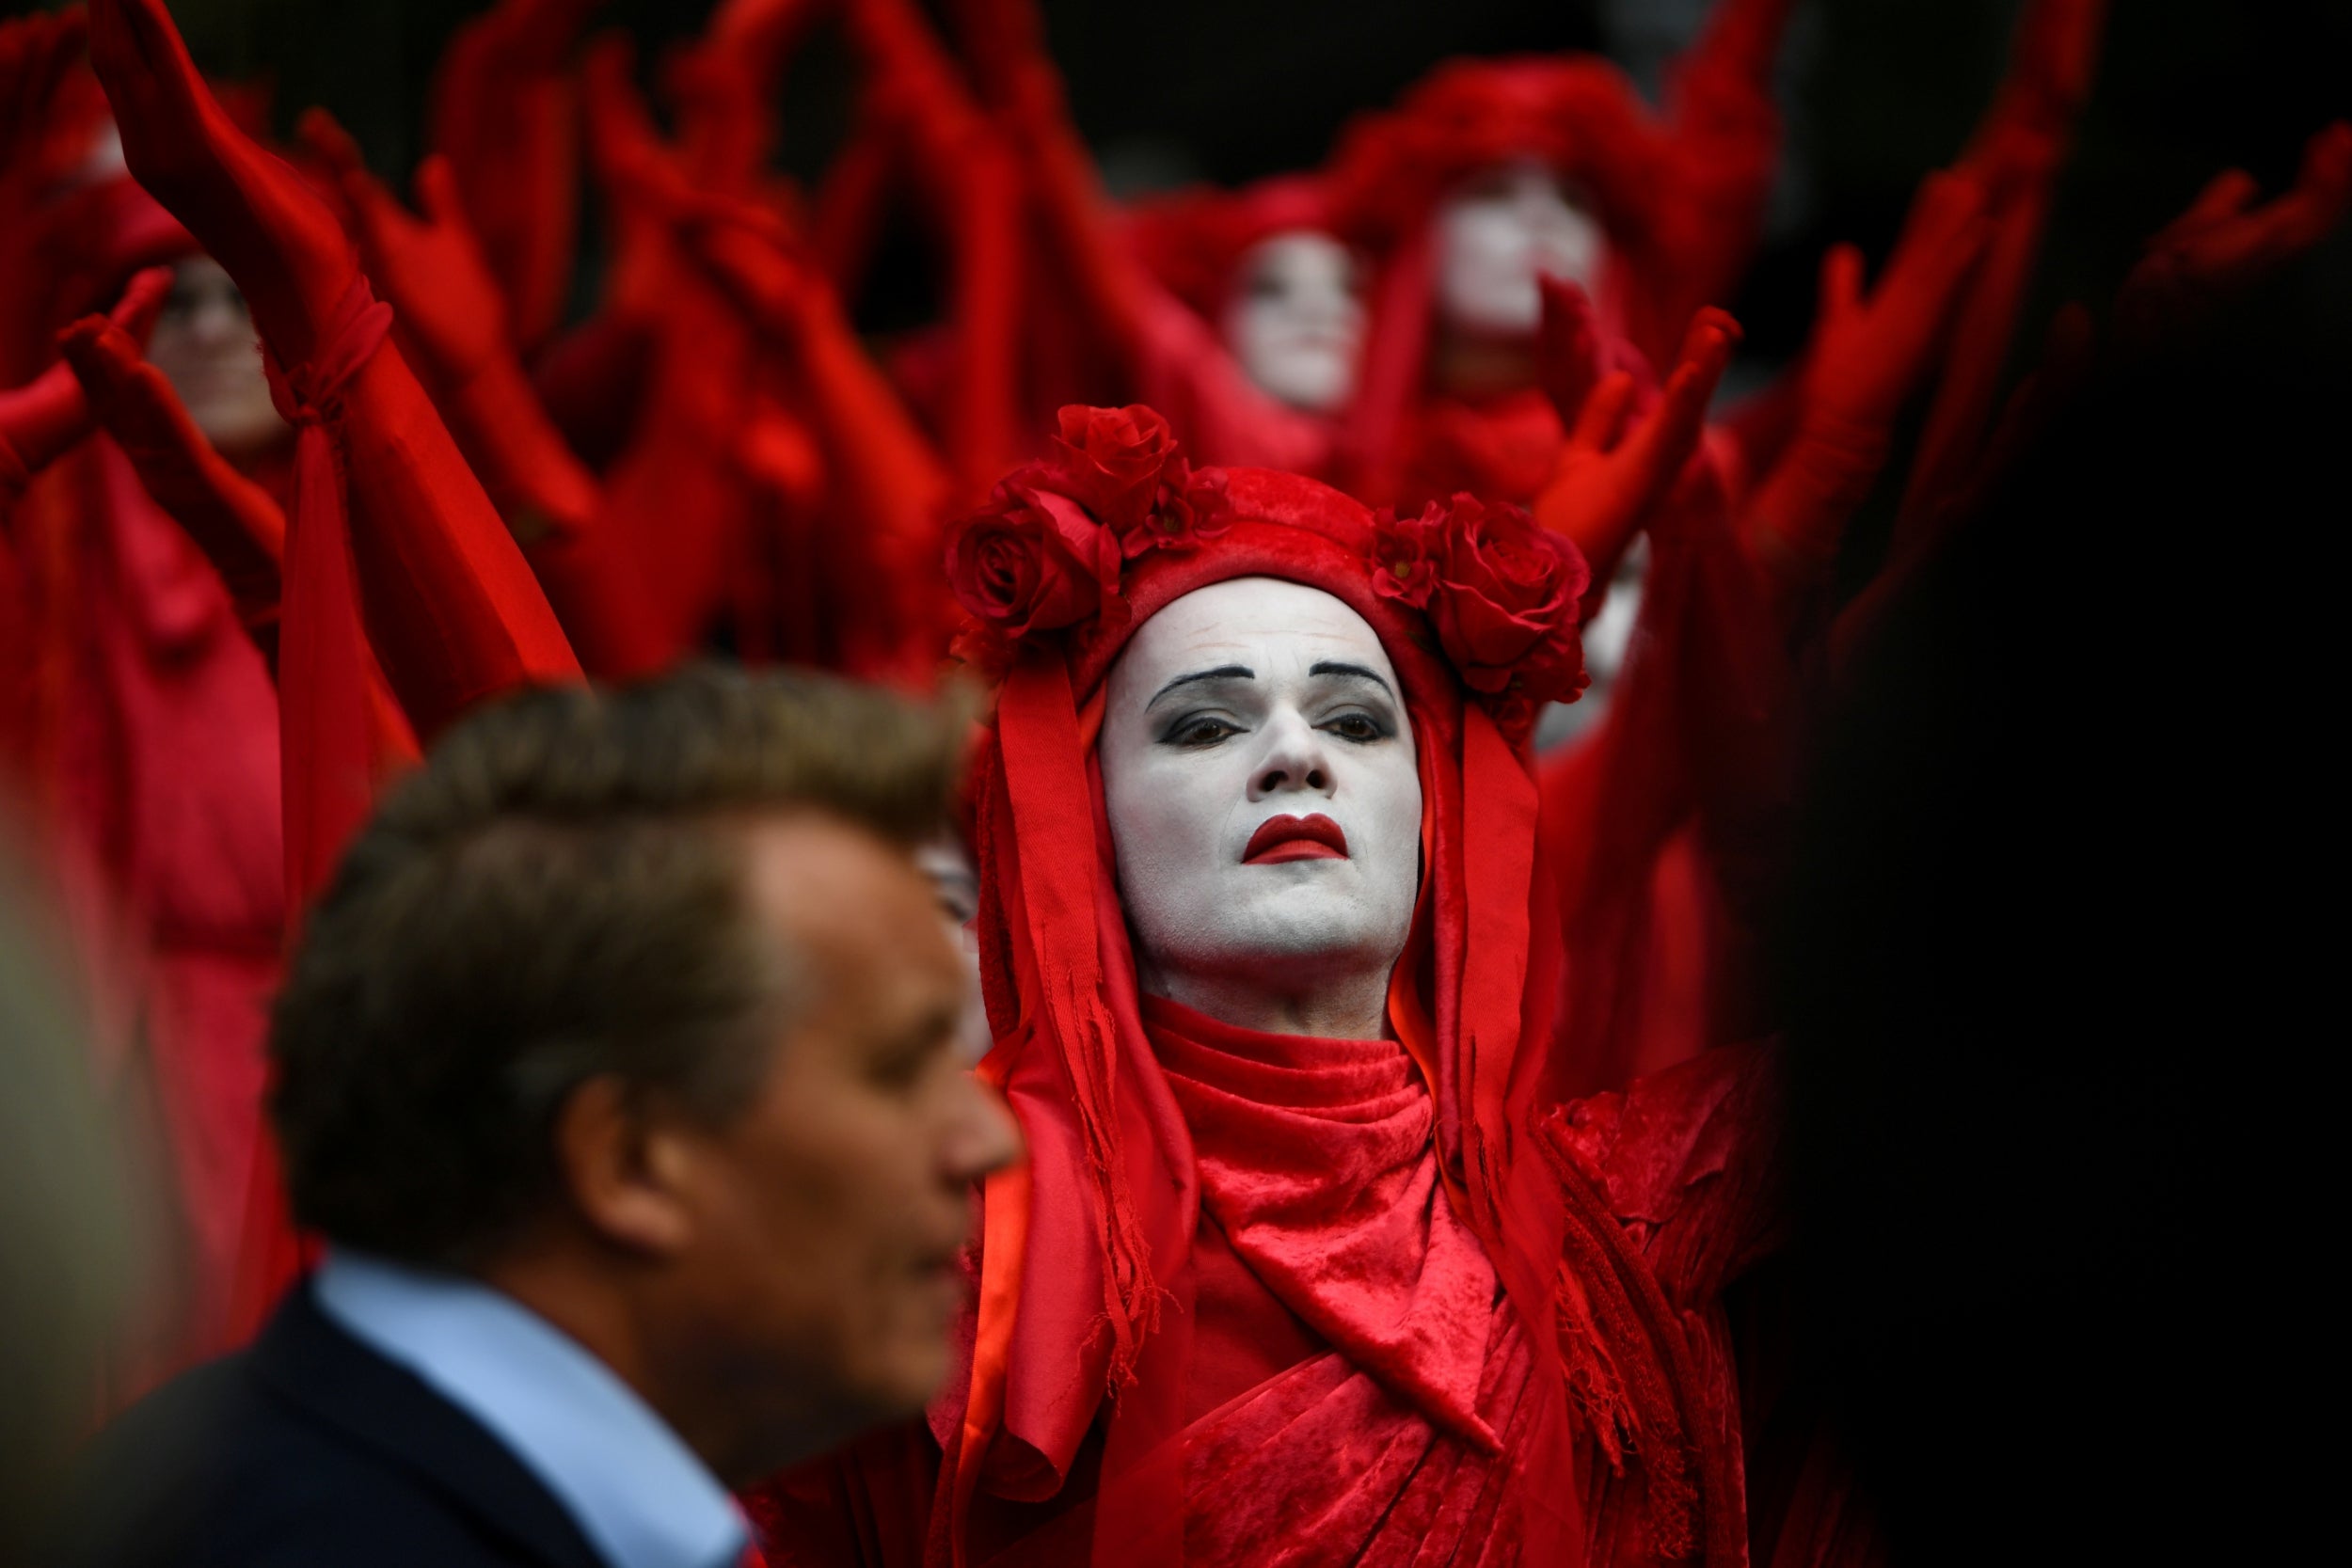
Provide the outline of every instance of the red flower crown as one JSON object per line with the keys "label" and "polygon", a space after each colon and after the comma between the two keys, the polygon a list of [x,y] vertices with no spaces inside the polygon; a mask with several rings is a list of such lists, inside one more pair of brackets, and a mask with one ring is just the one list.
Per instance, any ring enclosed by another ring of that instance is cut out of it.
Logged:
{"label": "red flower crown", "polygon": [[[1218,536],[1238,517],[1219,469],[1192,470],[1164,417],[1142,404],[1109,410],[1073,405],[1061,408],[1054,455],[1008,474],[982,507],[951,525],[945,557],[950,585],[969,618],[955,641],[955,655],[993,682],[1001,679],[1025,643],[1101,617],[1114,623],[1130,613],[1120,591],[1125,564],[1155,550],[1192,551]],[[1375,516],[1364,568],[1375,594],[1419,611],[1470,695],[1515,738],[1526,736],[1545,703],[1573,700],[1586,686],[1577,616],[1590,573],[1575,546],[1536,525],[1525,510],[1457,495],[1407,519],[1384,510]]]}

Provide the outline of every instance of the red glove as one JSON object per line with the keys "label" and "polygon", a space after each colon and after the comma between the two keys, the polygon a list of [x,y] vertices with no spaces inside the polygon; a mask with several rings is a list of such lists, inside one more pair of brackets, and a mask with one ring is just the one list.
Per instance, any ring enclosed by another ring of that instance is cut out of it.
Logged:
{"label": "red glove", "polygon": [[[4,519],[31,480],[84,437],[91,428],[90,407],[70,366],[59,362],[24,387],[0,394],[0,521]],[[108,318],[92,318],[110,322],[134,348],[146,341],[170,288],[170,272],[153,267],[135,274]]]}
{"label": "red glove", "polygon": [[699,184],[745,197],[756,191],[777,135],[773,104],[792,52],[805,35],[820,8],[810,0],[723,0],[712,14],[701,39],[671,55],[662,72],[663,93],[675,111],[679,145]]}
{"label": "red glove", "polygon": [[[1657,261],[1674,273],[1672,302],[1685,309],[1729,299],[1755,251],[1778,164],[1782,127],[1773,94],[1773,73],[1793,0],[1720,0],[1705,30],[1669,72],[1667,186],[1656,210]],[[1653,293],[1666,280],[1635,278],[1633,288]]]}
{"label": "red glove", "polygon": [[240,473],[204,440],[162,372],[144,361],[133,335],[106,318],[87,317],[69,327],[60,340],[67,363],[86,393],[95,420],[125,452],[151,498],[188,532],[215,566],[228,588],[240,619],[274,659],[280,603],[286,521],[279,506],[261,485]]}
{"label": "red glove", "polygon": [[788,249],[773,225],[755,214],[739,222],[715,215],[695,220],[681,231],[691,256],[754,323],[796,372],[826,461],[834,517],[855,546],[841,564],[837,592],[858,595],[871,607],[871,625],[855,628],[857,645],[845,653],[854,665],[870,671],[936,662],[931,607],[938,594],[939,526],[949,494],[946,477],[924,436],[860,343],[814,261]]}
{"label": "red glove", "polygon": [[2317,245],[2340,223],[2352,204],[2352,123],[2338,121],[2316,134],[2307,145],[2296,184],[2265,204],[2252,206],[2259,186],[2243,170],[2227,170],[2210,182],[2184,214],[2156,234],[2122,286],[2116,309],[2119,328],[2132,347],[2143,350],[2159,343],[2169,332],[2193,328],[2221,300],[2245,291]]}
{"label": "red glove", "polygon": [[511,354],[505,300],[464,214],[455,174],[446,155],[431,154],[420,164],[414,179],[419,214],[413,215],[367,170],[356,142],[325,109],[311,108],[296,122],[298,138],[320,159],[336,192],[342,198],[372,283],[397,313],[401,341],[422,375],[436,387],[462,385],[493,357]]}
{"label": "red glove", "polygon": [[596,483],[549,423],[506,335],[503,300],[466,222],[448,159],[432,154],[419,167],[415,183],[422,217],[410,214],[364,167],[353,140],[324,111],[311,110],[300,121],[300,135],[323,157],[349,205],[370,276],[394,308],[400,338],[503,516],[525,540],[585,529],[597,504]]}
{"label": "red glove", "polygon": [[2090,87],[2104,25],[2105,0],[2033,0],[2019,24],[2008,75],[1959,168],[1985,188],[1995,224],[1984,259],[1961,308],[1951,351],[1928,417],[1898,520],[1897,544],[1905,548],[1941,500],[1966,483],[1998,399],[1999,381],[2035,263],[2056,181]]}
{"label": "red glove", "polygon": [[1996,206],[2020,195],[2018,186],[2048,182],[2064,158],[2091,87],[2104,30],[2106,0],[2034,0],[2018,24],[2006,76],[1959,166],[1986,185]]}
{"label": "red glove", "polygon": [[229,271],[246,295],[272,356],[294,386],[314,382],[339,441],[353,515],[351,539],[370,628],[394,689],[421,733],[432,734],[470,703],[526,683],[578,678],[580,669],[536,581],[398,350],[387,344],[360,356],[364,288],[352,249],[333,213],[288,165],[265,152],[230,123],[196,71],[161,0],[93,0],[92,61],[115,108],[129,168]]}
{"label": "red glove", "polygon": [[583,61],[582,83],[589,160],[602,198],[611,256],[601,310],[639,322],[660,316],[675,278],[675,257],[669,252],[669,230],[675,205],[671,194],[691,191],[692,183],[676,154],[663,141],[634,79],[634,48],[625,36],[608,33],[592,43]]}
{"label": "red glove", "polygon": [[1861,254],[1850,245],[1834,246],[1823,261],[1820,314],[1801,375],[1797,426],[1778,460],[1748,500],[1740,530],[1747,546],[1793,610],[1794,596],[1819,583],[1830,569],[1847,524],[1883,468],[1894,420],[1934,359],[1963,287],[1982,250],[1989,230],[1981,186],[1967,175],[1937,172],[1923,181],[1901,235],[1874,290],[1863,296]]}
{"label": "red glove", "polygon": [[977,500],[1016,454],[1020,299],[1023,281],[1020,175],[1012,150],[980,109],[925,17],[910,0],[850,0],[850,30],[883,90],[906,94],[908,147],[918,183],[945,233],[949,252],[948,320],[955,338],[952,377],[943,421],[950,464],[963,491]]}
{"label": "red glove", "polygon": [[539,343],[560,324],[568,289],[577,228],[578,104],[565,62],[597,0],[501,0],[490,10],[460,26],[442,59],[432,91],[431,146],[450,158],[465,207],[511,308],[515,339],[526,347]]}
{"label": "red glove", "polygon": [[1532,508],[1538,522],[1574,541],[1593,569],[1585,613],[1595,611],[1619,560],[1641,528],[1676,485],[1699,445],[1708,402],[1742,334],[1727,313],[1710,308],[1698,313],[1689,328],[1678,363],[1651,408],[1638,420],[1630,419],[1638,388],[1630,372],[1612,371],[1581,401],[1549,483]]}

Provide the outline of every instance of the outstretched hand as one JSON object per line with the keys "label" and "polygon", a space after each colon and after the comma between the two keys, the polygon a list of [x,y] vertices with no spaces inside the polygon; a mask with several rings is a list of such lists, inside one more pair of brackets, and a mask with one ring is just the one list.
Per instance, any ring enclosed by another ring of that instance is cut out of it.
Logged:
{"label": "outstretched hand", "polygon": [[403,334],[415,342],[438,381],[460,383],[509,346],[505,301],[464,212],[453,170],[447,157],[434,153],[419,164],[414,182],[419,213],[410,213],[365,166],[355,140],[326,110],[312,108],[297,122],[297,135],[324,165],[336,190],[347,204],[352,227],[372,280],[393,307]]}
{"label": "outstretched hand", "polygon": [[[24,386],[0,394],[0,443],[28,473],[38,473],[89,433],[90,409],[69,366],[56,363]],[[108,316],[88,318],[118,335],[135,351],[148,338],[170,288],[171,273],[166,268],[149,268],[135,275]]]}
{"label": "outstretched hand", "polygon": [[1998,197],[2015,181],[2047,178],[2063,156],[2090,91],[2104,31],[2106,0],[2030,0],[2013,39],[2009,69],[1994,102],[1961,162],[1961,167],[1979,177]]}
{"label": "outstretched hand", "polygon": [[1708,403],[1742,334],[1736,320],[1711,307],[1693,317],[1678,362],[1653,406],[1641,418],[1632,417],[1637,387],[1632,373],[1618,370],[1600,379],[1582,401],[1549,481],[1533,508],[1537,521],[1572,540],[1593,563],[1596,584],[1605,583],[1611,567],[1655,509],[1674,488],[1698,447]]}
{"label": "outstretched hand", "polygon": [[288,365],[309,359],[319,329],[358,275],[357,258],[334,214],[292,167],[259,146],[233,123],[199,74],[162,0],[91,0],[89,56],[115,114],[129,171],[226,268],[245,294],[265,339]]}
{"label": "outstretched hand", "polygon": [[2194,325],[2197,318],[2229,296],[2249,288],[2320,243],[2352,209],[2352,123],[2338,120],[2309,141],[2295,185],[2267,202],[2254,205],[2260,188],[2245,171],[2232,169],[2214,179],[2181,216],[2155,235],[2122,287],[2117,308],[2119,326],[2128,340],[2143,347],[2170,328]]}
{"label": "outstretched hand", "polygon": [[814,292],[831,293],[820,267],[779,220],[763,209],[740,203],[723,205],[707,198],[679,217],[678,236],[688,260],[755,326],[771,336],[787,337],[796,332]]}
{"label": "outstretched hand", "polygon": [[1864,294],[1862,254],[1849,244],[1834,246],[1823,259],[1820,308],[1802,383],[1802,416],[1850,430],[1883,433],[1925,373],[1948,325],[1964,283],[1976,265],[1990,233],[1983,187],[1966,174],[1937,172],[1921,182],[1903,230],[1874,288]]}

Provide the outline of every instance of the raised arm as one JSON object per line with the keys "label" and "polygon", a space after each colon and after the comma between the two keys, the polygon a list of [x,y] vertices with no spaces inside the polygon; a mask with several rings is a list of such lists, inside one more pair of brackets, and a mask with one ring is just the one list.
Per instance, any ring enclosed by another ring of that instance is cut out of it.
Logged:
{"label": "raised arm", "polygon": [[1593,578],[1584,614],[1590,618],[1627,547],[1684,474],[1700,443],[1708,404],[1742,334],[1729,314],[1710,308],[1699,311],[1688,328],[1681,355],[1662,390],[1638,410],[1635,374],[1619,369],[1593,381],[1555,362],[1576,354],[1576,335],[1570,327],[1563,343],[1561,324],[1590,315],[1576,286],[1546,278],[1545,384],[1568,431],[1553,473],[1533,508],[1536,520],[1575,543],[1590,563]]}
{"label": "raised arm", "polygon": [[[25,386],[0,393],[0,526],[5,526],[14,505],[31,481],[88,434],[93,424],[90,406],[71,367],[61,362],[50,367]],[[151,331],[169,288],[170,273],[162,269],[149,269],[135,276],[108,317],[93,319],[109,324],[135,351]]]}
{"label": "raised arm", "polygon": [[2040,249],[2056,185],[2092,82],[2104,26],[2106,0],[2030,0],[2019,23],[2007,75],[1959,166],[1984,190],[1994,223],[1980,267],[1968,286],[1908,483],[1898,525],[1899,539],[1924,526],[1936,504],[1962,484],[1981,452],[1987,430],[1999,401],[2001,378]]}
{"label": "raised arm", "polygon": [[462,201],[510,306],[515,339],[528,349],[541,343],[562,321],[577,238],[579,163],[578,102],[567,61],[583,27],[602,0],[500,0],[489,10],[459,26],[442,58],[432,87],[429,131],[432,149],[450,158]]}
{"label": "raised arm", "polygon": [[234,127],[197,73],[161,0],[96,0],[91,12],[91,60],[114,107],[129,169],[229,271],[247,299],[271,357],[337,438],[352,509],[351,543],[368,626],[394,689],[421,734],[431,735],[474,701],[531,682],[579,678],[579,666],[530,569],[397,347],[380,341],[354,250],[334,215],[294,171]]}
{"label": "raised arm", "polygon": [[2213,179],[2184,214],[2153,237],[2118,295],[2116,327],[2128,348],[2144,351],[2177,334],[2199,332],[2213,310],[2315,246],[2352,211],[2352,123],[2338,120],[2313,135],[2307,145],[2296,180],[2290,188],[2258,206],[2259,186],[2244,170],[2230,169]]}
{"label": "raised arm", "polygon": [[977,103],[929,24],[911,0],[848,0],[850,37],[865,55],[879,90],[904,106],[905,145],[914,173],[944,231],[948,250],[948,321],[956,344],[949,399],[943,423],[949,466],[962,493],[976,499],[1017,453],[1018,326],[1022,283],[1021,184],[1012,150]]}
{"label": "raised arm", "polygon": [[776,103],[784,75],[795,50],[822,13],[831,8],[831,0],[721,0],[700,38],[671,55],[661,84],[675,112],[679,145],[699,183],[746,197],[758,188],[778,134]]}
{"label": "raised arm", "polygon": [[1703,30],[1668,75],[1666,114],[1674,189],[1661,214],[1663,238],[1689,308],[1726,302],[1755,252],[1779,160],[1782,123],[1772,82],[1794,0],[1720,0]]}
{"label": "raised arm", "polygon": [[821,272],[771,227],[716,213],[688,221],[683,231],[690,254],[746,315],[803,389],[802,401],[825,457],[832,529],[838,530],[856,567],[841,588],[860,594],[867,624],[852,629],[850,658],[866,672],[927,673],[944,650],[944,607],[938,604],[940,522],[951,495],[950,477],[850,326]]}
{"label": "raised arm", "polygon": [[1851,245],[1835,246],[1823,260],[1820,311],[1797,385],[1796,426],[1775,462],[1746,499],[1740,515],[1740,536],[1770,585],[1779,621],[1792,631],[1804,608],[1827,583],[1846,526],[1870,491],[1886,463],[1895,420],[1931,368],[1947,338],[1961,291],[1984,247],[1988,227],[1982,185],[1966,174],[1937,173],[1923,182],[1904,229],[1875,287],[1864,293],[1862,255]]}

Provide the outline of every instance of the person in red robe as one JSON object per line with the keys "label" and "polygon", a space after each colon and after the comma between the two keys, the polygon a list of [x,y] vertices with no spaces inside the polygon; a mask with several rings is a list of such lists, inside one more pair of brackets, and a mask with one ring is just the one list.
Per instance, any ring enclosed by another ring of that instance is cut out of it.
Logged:
{"label": "person in red robe", "polygon": [[1190,467],[1153,412],[1065,409],[1055,458],[1017,471],[950,536],[949,576],[971,620],[961,651],[1001,684],[974,792],[982,975],[996,1043],[979,1070],[1006,1092],[1027,1134],[1029,1163],[987,1182],[967,1362],[926,1423],[779,1481],[754,1500],[780,1558],[796,1563],[1732,1562],[1747,1550],[1740,1402],[1722,1291],[1771,1245],[1774,1218],[1768,1056],[1728,1049],[1625,1092],[1565,1102],[1549,1044],[1565,996],[1528,738],[1540,706],[1581,687],[1581,557],[1522,513],[1468,499],[1401,521],[1297,475]]}

